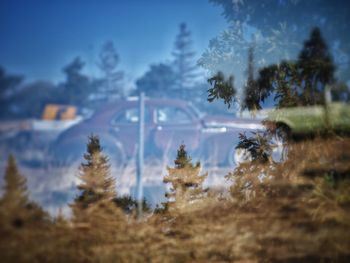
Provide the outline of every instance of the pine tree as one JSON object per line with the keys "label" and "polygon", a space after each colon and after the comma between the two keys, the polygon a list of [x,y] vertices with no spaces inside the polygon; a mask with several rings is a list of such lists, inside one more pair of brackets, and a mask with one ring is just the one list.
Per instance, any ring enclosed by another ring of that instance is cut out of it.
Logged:
{"label": "pine tree", "polygon": [[282,61],[279,65],[273,66],[275,72],[273,76],[276,89],[275,94],[276,107],[278,108],[295,107],[305,105],[303,102],[303,98],[300,95],[301,84],[302,80],[298,71],[298,66],[293,62]]}
{"label": "pine tree", "polygon": [[169,183],[172,185],[170,193],[166,193],[166,197],[170,200],[164,206],[170,209],[179,209],[183,208],[188,204],[194,202],[200,198],[204,195],[206,191],[202,185],[208,174],[200,175],[199,174],[201,167],[199,161],[194,165],[192,162],[191,157],[188,156],[185,149],[185,145],[181,145],[177,152],[177,157],[174,162],[176,167],[172,168],[168,167],[167,168],[169,175],[164,177],[163,182],[165,183]]}
{"label": "pine tree", "polygon": [[208,82],[212,87],[208,89],[208,95],[207,99],[210,103],[217,99],[222,99],[224,100],[224,104],[227,104],[229,109],[235,100],[236,90],[234,86],[234,77],[232,76],[228,76],[230,77],[226,80],[222,72],[218,72],[216,75],[209,79],[208,78]]}
{"label": "pine tree", "polygon": [[84,155],[85,162],[81,164],[79,178],[82,180],[78,187],[81,192],[75,199],[71,207],[73,211],[73,219],[74,227],[78,230],[82,229],[85,230],[84,235],[78,234],[78,238],[81,238],[81,242],[89,242],[89,240],[113,240],[120,229],[124,227],[122,213],[112,200],[116,197],[116,190],[115,179],[110,174],[110,167],[108,157],[103,154],[98,136],[92,135],[88,138],[87,151]]}
{"label": "pine tree", "polygon": [[[334,74],[335,70],[331,55],[319,29],[315,28],[311,32],[309,40],[305,41],[304,46],[297,61],[285,61],[265,67],[259,70],[259,75],[256,81],[254,81],[253,70],[253,55],[252,50],[249,51],[248,62],[248,79],[246,87],[246,94],[244,108],[253,109],[261,109],[260,103],[267,99],[271,94],[275,94],[274,98],[277,108],[324,104],[324,93],[326,84],[331,84],[335,82],[335,78]],[[214,83],[214,87],[208,90],[208,100],[222,99],[229,105],[235,98],[237,92],[230,92],[229,85],[225,84],[224,79],[222,74],[218,74],[207,81],[211,84]]]}
{"label": "pine tree", "polygon": [[100,60],[98,65],[100,69],[104,74],[105,80],[99,89],[100,96],[108,98],[110,100],[116,99],[124,96],[124,92],[120,83],[122,81],[124,74],[123,72],[117,69],[119,62],[119,56],[116,50],[112,41],[108,41],[103,45],[99,55]]}
{"label": "pine tree", "polygon": [[249,111],[253,111],[261,109],[260,102],[260,98],[259,91],[257,85],[257,83],[254,78],[254,49],[252,46],[248,51],[248,59],[247,76],[247,80],[244,89],[245,95],[244,93],[244,98],[243,109],[248,109]]}
{"label": "pine tree", "polygon": [[335,79],[334,75],[335,69],[331,55],[321,33],[320,29],[316,27],[312,31],[308,40],[304,42],[304,46],[299,55],[298,63],[298,70],[300,73],[300,77],[304,84],[303,91],[301,96],[304,105],[324,104],[324,97],[325,85],[328,84],[333,83]]}
{"label": "pine tree", "polygon": [[140,92],[145,92],[146,95],[152,97],[165,97],[169,96],[169,93],[172,92],[175,84],[176,78],[173,68],[169,65],[162,63],[156,64],[151,65],[148,71],[141,77],[137,79],[136,83],[137,89],[135,93],[137,94]]}
{"label": "pine tree", "polygon": [[193,61],[195,53],[192,50],[191,32],[187,28],[186,23],[181,23],[179,27],[180,31],[176,37],[174,50],[172,54],[173,54],[174,58],[174,69],[176,76],[176,83],[175,88],[179,94],[182,94],[181,97],[184,98],[186,89],[191,88],[194,84],[194,80],[198,75],[196,72],[197,68],[194,61]]}
{"label": "pine tree", "polygon": [[108,157],[102,153],[102,146],[101,148],[99,137],[94,135],[92,135],[88,138],[87,151],[84,155],[84,158],[86,162],[81,164],[79,177],[82,182],[78,185],[78,189],[82,192],[75,199],[74,205],[76,205],[81,208],[86,208],[90,205],[96,203],[100,201],[111,201],[116,195],[116,190],[115,180],[110,174],[110,167]]}
{"label": "pine tree", "polygon": [[47,213],[36,203],[30,200],[28,196],[28,192],[26,182],[26,178],[22,175],[20,173],[17,167],[15,159],[11,154],[8,159],[7,165],[5,173],[5,178],[4,193],[0,201],[0,217],[3,222],[1,223],[8,225],[8,224],[12,227],[19,228],[25,225],[40,224],[46,222],[49,217]]}
{"label": "pine tree", "polygon": [[313,105],[321,105],[325,103],[325,88],[326,84],[330,84],[335,81],[334,72],[335,70],[330,53],[319,29],[315,28],[311,32],[309,40],[305,41],[304,47],[301,51],[297,61],[283,61],[278,64],[268,66],[259,71],[259,77],[257,81],[258,95],[255,102],[259,107],[259,102],[263,102],[270,94],[275,93],[276,108],[291,107]]}
{"label": "pine tree", "polygon": [[5,179],[4,193],[1,199],[1,204],[2,206],[18,208],[23,208],[29,203],[28,194],[26,183],[26,178],[22,176],[18,170],[15,159],[11,154],[8,159],[5,175],[4,179]]}
{"label": "pine tree", "polygon": [[62,98],[60,98],[62,103],[78,105],[84,105],[87,101],[90,94],[90,82],[89,77],[82,73],[85,65],[85,61],[82,61],[80,57],[76,57],[75,59],[63,68],[63,71],[66,76],[66,80],[62,85],[63,91]]}

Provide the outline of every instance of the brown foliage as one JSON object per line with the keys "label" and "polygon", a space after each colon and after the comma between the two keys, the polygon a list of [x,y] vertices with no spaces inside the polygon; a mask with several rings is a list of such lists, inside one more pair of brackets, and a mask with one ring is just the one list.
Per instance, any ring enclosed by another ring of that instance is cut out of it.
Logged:
{"label": "brown foliage", "polygon": [[[184,262],[348,262],[350,257],[350,185],[349,181],[350,139],[334,137],[323,139],[319,138],[291,145],[288,153],[289,159],[283,163],[271,163],[257,164],[249,170],[249,165],[244,166],[246,174],[241,173],[241,180],[254,181],[250,189],[253,194],[237,197],[235,188],[232,188],[232,196],[224,199],[220,193],[208,195],[193,205],[189,204],[175,215],[154,214],[139,221],[131,217],[127,218],[110,202],[100,202],[90,205],[84,211],[79,222],[71,221],[60,217],[45,225],[41,223],[35,227],[16,229],[8,233],[1,227],[0,250],[2,262]],[[262,171],[267,175],[263,180],[255,179]]]}

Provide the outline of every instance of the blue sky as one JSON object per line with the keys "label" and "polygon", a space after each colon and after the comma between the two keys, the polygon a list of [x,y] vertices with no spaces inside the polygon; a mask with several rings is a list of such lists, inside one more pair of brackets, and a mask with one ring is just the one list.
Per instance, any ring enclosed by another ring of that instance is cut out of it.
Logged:
{"label": "blue sky", "polygon": [[171,59],[171,53],[179,23],[186,22],[193,35],[193,46],[198,58],[208,45],[209,40],[225,29],[226,23],[221,14],[221,8],[210,3],[206,0],[109,0],[63,0],[59,1],[41,0],[2,0],[0,11],[0,64],[12,73],[23,73],[29,81],[37,79],[51,80],[56,82],[64,79],[61,68],[79,54],[87,63],[86,72],[93,75],[99,74],[94,65],[101,45],[106,39],[114,42],[121,59],[120,68],[126,72],[129,77],[134,78],[141,76],[151,63],[163,62]]}

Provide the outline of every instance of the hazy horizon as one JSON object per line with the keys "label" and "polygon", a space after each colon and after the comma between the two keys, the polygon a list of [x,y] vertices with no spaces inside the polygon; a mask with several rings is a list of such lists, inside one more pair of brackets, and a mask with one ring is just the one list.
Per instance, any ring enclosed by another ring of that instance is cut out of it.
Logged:
{"label": "hazy horizon", "polygon": [[129,79],[134,80],[141,76],[148,68],[150,64],[170,61],[172,57],[171,53],[174,46],[175,37],[178,32],[180,23],[185,22],[192,33],[193,47],[198,59],[208,46],[209,41],[225,28],[227,24],[223,16],[221,7],[213,5],[206,0],[192,1],[124,1],[88,1],[61,1],[57,2],[35,1],[10,1],[4,0],[0,13],[0,32],[4,37],[0,44],[0,63],[8,72],[25,75],[25,81],[44,80],[56,82],[64,81],[63,67],[72,61],[74,57],[79,56],[86,62],[84,72],[93,77],[100,75],[96,63],[99,50],[104,42],[108,40],[113,41],[120,58],[119,68],[124,71]]}

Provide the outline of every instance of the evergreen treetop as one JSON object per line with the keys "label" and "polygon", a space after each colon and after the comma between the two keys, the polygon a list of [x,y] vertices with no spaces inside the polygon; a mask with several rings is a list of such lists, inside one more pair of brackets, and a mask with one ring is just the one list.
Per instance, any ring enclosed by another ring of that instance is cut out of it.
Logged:
{"label": "evergreen treetop", "polygon": [[246,108],[251,111],[259,110],[261,108],[258,99],[261,97],[256,93],[259,91],[257,87],[257,82],[255,81],[254,74],[254,48],[250,47],[248,51],[248,59],[247,76],[247,80],[245,84],[244,91],[245,92],[244,96],[244,100],[243,104],[242,109],[246,109]]}
{"label": "evergreen treetop", "polygon": [[87,150],[84,156],[85,162],[81,163],[79,177],[82,181],[78,186],[80,193],[75,199],[73,204],[71,205],[73,212],[73,220],[75,227],[86,229],[85,235],[90,239],[95,240],[104,240],[107,236],[114,237],[119,230],[125,227],[122,212],[116,205],[114,201],[116,197],[116,189],[115,180],[110,174],[110,167],[108,158],[102,153],[103,149],[100,143],[99,137],[95,135],[92,135],[88,137]]}
{"label": "evergreen treetop", "polygon": [[167,97],[173,91],[176,79],[176,75],[173,69],[170,65],[163,63],[155,64],[150,65],[149,70],[141,77],[136,80],[137,90],[135,95],[141,92],[145,92],[147,96],[154,97]]}
{"label": "evergreen treetop", "polygon": [[179,27],[179,32],[176,38],[174,47],[174,51],[172,53],[174,57],[174,69],[176,76],[176,88],[180,90],[183,94],[183,88],[188,88],[193,86],[193,81],[198,75],[196,72],[197,68],[196,63],[193,61],[195,53],[192,50],[191,32],[188,29],[186,23],[181,23]]}
{"label": "evergreen treetop", "polygon": [[91,204],[99,201],[106,200],[111,200],[115,197],[116,193],[115,180],[110,174],[110,167],[108,157],[102,153],[102,146],[101,148],[99,137],[94,135],[92,135],[88,138],[87,151],[84,155],[84,158],[86,162],[81,164],[79,178],[81,179],[81,183],[78,185],[78,189],[81,191],[80,195],[75,198],[75,203],[79,204],[86,208]]}
{"label": "evergreen treetop", "polygon": [[68,65],[66,65],[63,69],[66,79],[64,83],[62,83],[62,87],[63,97],[61,98],[63,103],[71,104],[80,106],[86,104],[90,91],[90,81],[89,77],[82,72],[85,66],[85,62],[79,57],[75,57]]}
{"label": "evergreen treetop", "polygon": [[[248,59],[248,79],[245,88],[245,99],[242,107],[250,110],[261,109],[261,103],[265,100],[273,93],[275,102],[277,108],[301,106],[314,105],[322,105],[325,103],[324,99],[325,85],[334,83],[335,79],[334,73],[335,69],[331,55],[319,28],[315,28],[311,31],[309,39],[304,42],[304,46],[300,53],[299,58],[295,61],[285,61],[262,68],[259,72],[258,78],[255,81],[253,73],[253,55],[252,50],[249,50]],[[223,75],[220,73],[207,81],[214,86],[208,90],[208,100],[221,99],[230,106],[230,104],[235,98],[236,93],[224,79]]]}
{"label": "evergreen treetop", "polygon": [[22,176],[18,170],[15,159],[11,154],[8,159],[5,175],[4,180],[5,178],[4,193],[0,203],[8,205],[21,206],[23,207],[29,203],[28,197],[28,193],[26,183],[26,178]]}
{"label": "evergreen treetop", "polygon": [[29,225],[31,226],[36,225],[45,226],[41,223],[48,223],[49,215],[36,203],[30,200],[28,196],[28,192],[26,184],[26,178],[20,174],[16,164],[15,159],[11,154],[8,159],[5,175],[4,193],[0,201],[0,220],[2,220],[2,224],[7,226],[3,227],[17,228],[21,228],[25,225]]}
{"label": "evergreen treetop", "polygon": [[100,69],[104,75],[104,80],[102,81],[102,85],[98,86],[98,91],[102,97],[106,97],[109,101],[110,100],[116,99],[124,96],[124,91],[122,88],[121,82],[124,77],[124,72],[118,69],[119,60],[119,56],[112,41],[106,41],[103,45],[99,54],[99,61],[98,65]]}
{"label": "evergreen treetop", "polygon": [[[186,145],[182,144],[177,151],[177,156],[174,162],[175,164],[175,168],[179,169],[184,168],[190,167],[193,168],[194,166],[192,163],[192,158],[189,156],[188,155],[186,149],[185,151],[185,146]],[[198,161],[196,164],[196,168],[197,167],[200,165]]]}
{"label": "evergreen treetop", "polygon": [[218,72],[215,76],[209,79],[208,78],[208,83],[214,87],[208,89],[208,95],[207,99],[210,103],[217,99],[222,99],[224,100],[224,104],[227,104],[229,109],[235,100],[236,90],[234,86],[234,78],[235,77],[231,76],[227,79],[225,79],[224,75],[222,72]]}
{"label": "evergreen treetop", "polygon": [[171,189],[170,193],[166,193],[166,197],[170,200],[163,206],[172,209],[184,208],[186,205],[195,201],[202,197],[206,191],[202,186],[203,182],[207,178],[208,174],[200,175],[199,174],[201,167],[199,161],[194,165],[191,161],[191,157],[189,157],[185,149],[185,145],[181,145],[178,150],[174,168],[167,167],[168,175],[164,177],[163,182],[171,184]]}
{"label": "evergreen treetop", "polygon": [[297,64],[300,81],[303,85],[303,90],[301,96],[302,104],[307,105],[324,104],[324,95],[325,85],[333,83],[335,80],[334,71],[335,73],[335,68],[332,57],[328,49],[328,47],[321,33],[320,29],[317,27],[311,31],[309,39],[304,42],[304,46],[299,55]]}

